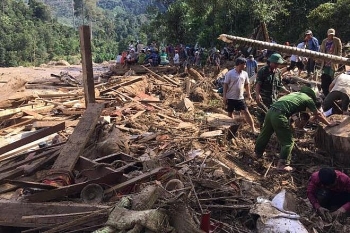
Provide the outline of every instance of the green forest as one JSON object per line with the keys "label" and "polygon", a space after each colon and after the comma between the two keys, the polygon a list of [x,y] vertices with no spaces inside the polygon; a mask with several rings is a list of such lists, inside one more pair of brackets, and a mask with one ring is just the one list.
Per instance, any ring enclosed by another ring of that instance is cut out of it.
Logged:
{"label": "green forest", "polygon": [[92,30],[93,62],[101,62],[114,59],[117,53],[127,48],[128,42],[138,40],[145,44],[149,43],[154,40],[160,43],[165,43],[193,45],[197,43],[202,47],[223,46],[216,38],[223,33],[239,36],[249,37],[260,22],[266,22],[269,33],[277,42],[282,44],[287,41],[295,43],[302,39],[303,33],[306,29],[311,29],[316,37],[320,40],[326,37],[326,30],[331,27],[336,30],[336,34],[344,42],[350,41],[350,0],[337,0],[333,1],[315,0],[249,0],[245,1],[235,0],[91,0],[75,0],[73,5],[70,1],[48,0],[2,0],[0,4],[0,66],[27,66],[38,65],[53,60],[64,59],[73,64],[80,62],[80,54],[78,30],[80,25],[85,24],[91,25]]}

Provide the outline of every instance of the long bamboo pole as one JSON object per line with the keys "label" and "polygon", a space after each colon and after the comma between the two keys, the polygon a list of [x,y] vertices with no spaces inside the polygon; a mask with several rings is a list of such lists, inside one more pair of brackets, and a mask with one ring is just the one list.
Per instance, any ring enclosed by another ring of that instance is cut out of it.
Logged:
{"label": "long bamboo pole", "polygon": [[261,49],[268,49],[276,51],[281,53],[292,54],[311,58],[316,59],[335,62],[341,64],[349,65],[350,67],[350,58],[343,57],[334,55],[317,52],[305,49],[301,49],[294,47],[288,46],[256,40],[248,39],[243,37],[239,37],[225,34],[221,34],[218,39],[219,39],[227,43],[237,42],[243,46],[249,47],[253,47]]}

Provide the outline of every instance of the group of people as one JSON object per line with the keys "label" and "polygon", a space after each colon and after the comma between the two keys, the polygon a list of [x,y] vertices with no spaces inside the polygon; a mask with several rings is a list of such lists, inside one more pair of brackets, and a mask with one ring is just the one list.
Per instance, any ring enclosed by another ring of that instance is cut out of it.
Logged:
{"label": "group of people", "polygon": [[[292,150],[294,145],[293,134],[290,118],[301,112],[310,112],[313,120],[317,120],[330,128],[338,124],[327,119],[327,112],[336,105],[336,100],[340,100],[342,113],[348,114],[350,87],[350,67],[347,67],[347,72],[340,75],[334,79],[334,75],[338,65],[334,62],[322,61],[321,89],[325,98],[324,102],[317,96],[315,90],[308,86],[302,86],[298,92],[290,92],[282,83],[280,64],[285,62],[281,55],[273,52],[267,60],[267,64],[258,70],[256,62],[252,56],[247,59],[240,57],[236,59],[235,67],[226,73],[223,86],[223,101],[230,118],[236,110],[242,114],[254,133],[258,133],[251,115],[245,102],[244,91],[248,100],[252,100],[250,82],[255,80],[255,99],[262,112],[257,118],[260,124],[261,131],[256,140],[254,152],[257,158],[263,157],[266,148],[273,133],[275,133],[280,144],[280,155],[276,169],[282,172],[288,172],[294,169],[290,166]],[[324,217],[341,217],[350,211],[350,178],[345,174],[331,168],[323,168],[311,175],[307,191],[307,195],[314,208]],[[340,38],[335,37],[335,29],[328,29],[327,36],[320,46],[310,30],[305,32],[305,41],[297,46],[298,47],[340,56],[341,50]],[[307,72],[311,76],[315,65],[312,59],[307,60]],[[291,69],[295,66],[301,67],[298,60],[292,60]],[[277,97],[283,93],[283,97]]]}
{"label": "group of people", "polygon": [[[148,66],[169,65],[173,65],[177,66],[181,65],[186,66],[188,65],[199,66],[201,65],[201,57],[203,49],[198,46],[191,47],[180,44],[176,46],[169,44],[165,46],[158,46],[156,42],[154,41],[147,46],[144,46],[142,43],[138,42],[135,45],[132,40],[129,45],[127,50],[121,53],[116,56],[116,63],[123,64],[124,67],[136,64]],[[220,60],[216,60],[216,62],[220,63]]]}

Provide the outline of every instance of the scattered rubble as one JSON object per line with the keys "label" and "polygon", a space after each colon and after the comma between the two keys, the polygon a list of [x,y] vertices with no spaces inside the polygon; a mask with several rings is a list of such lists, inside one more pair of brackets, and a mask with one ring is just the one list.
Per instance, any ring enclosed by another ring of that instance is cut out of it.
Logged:
{"label": "scattered rubble", "polygon": [[[20,99],[11,99],[4,104],[0,113],[1,127],[0,172],[0,225],[21,228],[22,232],[130,232],[180,232],[252,232],[256,227],[256,213],[253,208],[258,197],[271,198],[283,188],[305,198],[304,188],[311,171],[307,169],[316,164],[329,164],[331,158],[315,149],[309,132],[299,130],[293,157],[299,174],[278,174],[272,168],[275,164],[274,154],[278,151],[278,143],[271,143],[268,156],[262,161],[253,157],[255,136],[239,115],[229,119],[225,114],[220,96],[213,90],[216,76],[201,70],[189,69],[187,74],[169,67],[149,68],[138,66],[131,67],[132,72],[114,66],[95,80],[96,103],[86,107],[80,77],[75,77],[66,72],[54,76],[54,82],[46,80],[25,84],[26,90]],[[301,216],[301,221],[309,231],[330,232],[327,224],[320,225],[313,221],[311,206],[306,208],[305,201],[299,198],[294,202],[295,212]],[[257,111],[257,105],[251,103],[252,112]],[[346,227],[334,225],[333,230]]]}

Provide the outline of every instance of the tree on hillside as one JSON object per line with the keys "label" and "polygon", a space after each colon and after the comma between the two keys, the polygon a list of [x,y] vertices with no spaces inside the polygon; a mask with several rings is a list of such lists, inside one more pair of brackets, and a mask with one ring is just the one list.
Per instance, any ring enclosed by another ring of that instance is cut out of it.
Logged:
{"label": "tree on hillside", "polygon": [[34,17],[40,20],[45,21],[50,21],[51,17],[51,15],[49,10],[47,6],[41,2],[39,2],[35,0],[29,0],[28,4],[30,9],[32,10],[33,14]]}
{"label": "tree on hillside", "polygon": [[310,23],[311,28],[318,34],[321,38],[326,37],[326,33],[329,28],[334,28],[336,31],[336,36],[340,37],[343,42],[347,42],[350,41],[350,30],[349,26],[350,18],[350,0],[339,0],[335,3],[326,3],[322,4],[310,12],[310,13],[307,17]]}

